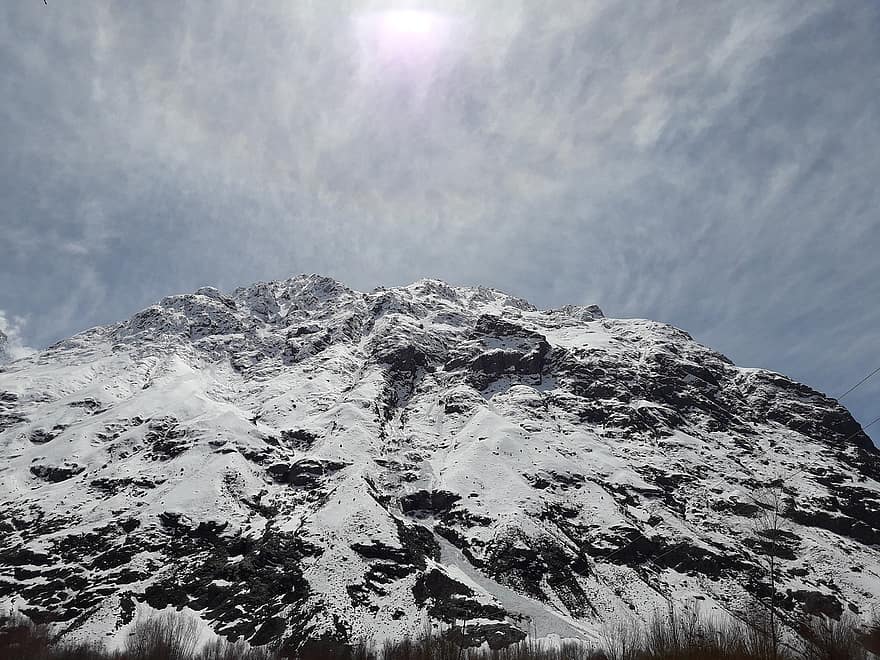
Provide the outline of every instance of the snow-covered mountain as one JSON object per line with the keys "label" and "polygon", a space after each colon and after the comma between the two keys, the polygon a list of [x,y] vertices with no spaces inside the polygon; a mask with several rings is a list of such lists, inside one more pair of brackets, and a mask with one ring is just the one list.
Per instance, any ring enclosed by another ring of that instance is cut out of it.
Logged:
{"label": "snow-covered mountain", "polygon": [[[736,614],[767,593],[766,553],[779,558],[778,601],[786,612],[870,614],[880,595],[880,460],[872,443],[846,410],[832,399],[776,373],[738,367],[674,327],[644,320],[606,318],[596,306],[538,310],[523,300],[486,288],[454,288],[434,279],[362,294],[328,278],[313,275],[254,285],[225,295],[211,288],[167,298],[120,324],[92,329],[0,370],[0,599],[39,621],[51,617],[68,635],[120,637],[139,608],[189,607],[218,633],[262,643],[394,637],[421,630],[427,618],[474,642],[502,645],[530,634],[593,639],[606,621],[625,616],[648,616],[674,599]],[[760,522],[775,501],[782,505],[785,525],[770,534]]]}

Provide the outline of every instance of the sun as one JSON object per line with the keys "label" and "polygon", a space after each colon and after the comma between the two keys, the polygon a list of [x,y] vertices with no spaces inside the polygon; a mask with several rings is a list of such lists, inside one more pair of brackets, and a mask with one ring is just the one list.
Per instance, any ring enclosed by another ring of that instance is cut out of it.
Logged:
{"label": "sun", "polygon": [[363,45],[375,50],[415,53],[421,51],[439,51],[447,44],[451,26],[450,18],[440,13],[426,10],[399,9],[365,13],[356,16],[355,23],[359,39]]}
{"label": "sun", "polygon": [[435,33],[439,27],[437,15],[428,11],[410,10],[395,10],[382,13],[382,21],[386,30],[392,33],[397,33],[402,35],[425,36]]}
{"label": "sun", "polygon": [[396,9],[363,13],[352,16],[364,79],[374,80],[376,74],[390,81],[407,81],[420,89],[430,83],[434,74],[453,53],[452,33],[455,22],[449,15],[434,11],[410,9]]}

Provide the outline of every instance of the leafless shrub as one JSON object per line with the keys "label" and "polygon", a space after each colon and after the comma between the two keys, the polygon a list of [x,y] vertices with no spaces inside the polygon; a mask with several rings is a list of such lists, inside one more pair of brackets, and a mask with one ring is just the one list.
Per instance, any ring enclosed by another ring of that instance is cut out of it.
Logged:
{"label": "leafless shrub", "polygon": [[44,626],[38,626],[25,617],[17,614],[0,619],[0,658],[21,658],[25,660],[46,660],[50,658],[51,647],[48,629]]}
{"label": "leafless shrub", "polygon": [[571,643],[556,645],[542,644],[531,639],[520,642],[498,650],[491,650],[484,647],[463,647],[453,641],[456,636],[427,629],[417,638],[408,637],[395,641],[386,641],[375,654],[366,646],[353,655],[353,660],[367,660],[372,657],[381,660],[607,660],[607,656],[598,653],[583,644]]}
{"label": "leafless shrub", "polygon": [[165,612],[148,618],[141,619],[135,623],[125,646],[126,660],[192,660],[198,641],[198,623],[196,619],[172,612]]}
{"label": "leafless shrub", "polygon": [[865,631],[861,632],[860,639],[863,646],[868,652],[873,654],[880,658],[880,613],[877,613]]}
{"label": "leafless shrub", "polygon": [[229,642],[222,638],[218,638],[212,642],[206,644],[194,658],[194,660],[275,660],[278,656],[269,649],[254,648],[245,642],[241,641],[233,643]]}
{"label": "leafless shrub", "polygon": [[126,660],[118,654],[109,653],[98,644],[83,643],[81,644],[67,644],[53,647],[50,656],[51,660]]}
{"label": "leafless shrub", "polygon": [[[300,660],[773,660],[866,660],[880,648],[880,618],[865,629],[852,617],[838,621],[822,618],[806,618],[799,630],[801,641],[792,647],[773,643],[765,608],[761,608],[745,623],[705,618],[694,608],[660,613],[645,625],[632,620],[608,627],[603,637],[602,651],[577,643],[550,645],[535,641],[534,637],[498,650],[462,647],[453,633],[426,627],[420,635],[386,642],[377,647],[367,642],[349,645],[315,643],[305,652],[290,657]],[[198,649],[198,625],[195,619],[174,613],[166,613],[139,621],[134,627],[124,651],[110,654],[98,646],[82,645],[53,645],[47,628],[33,624],[23,616],[0,620],[0,660],[280,660],[281,656],[269,650],[251,647],[244,642],[233,643],[218,639]]]}
{"label": "leafless shrub", "polygon": [[[612,660],[770,660],[774,646],[768,638],[768,630],[766,626],[759,628],[729,620],[721,621],[702,617],[697,609],[691,608],[682,611],[673,609],[664,614],[658,614],[644,626],[634,623],[618,628],[604,640],[607,656]],[[789,660],[789,655],[777,649],[777,660]]]}
{"label": "leafless shrub", "polygon": [[632,660],[643,646],[643,629],[634,621],[623,620],[610,623],[606,623],[602,631],[603,649],[609,660]]}
{"label": "leafless shrub", "polygon": [[849,617],[843,617],[839,620],[822,617],[811,617],[801,625],[800,634],[803,640],[803,656],[805,660],[865,660],[867,656],[867,650],[861,641],[858,629],[859,622]]}

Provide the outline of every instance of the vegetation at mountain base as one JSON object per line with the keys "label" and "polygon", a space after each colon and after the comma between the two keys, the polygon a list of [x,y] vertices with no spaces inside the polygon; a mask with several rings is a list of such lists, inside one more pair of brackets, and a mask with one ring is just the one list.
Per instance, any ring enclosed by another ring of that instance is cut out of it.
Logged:
{"label": "vegetation at mountain base", "polygon": [[217,638],[206,643],[200,639],[200,629],[196,618],[169,612],[138,620],[132,627],[121,650],[108,652],[98,643],[55,643],[48,626],[35,624],[23,616],[15,615],[0,619],[0,660],[283,660],[295,658],[299,660],[869,660],[880,657],[880,615],[867,627],[857,619],[844,618],[808,617],[796,629],[781,633],[777,625],[769,623],[766,613],[759,609],[745,622],[722,621],[703,616],[695,609],[684,609],[656,615],[646,625],[624,620],[606,627],[600,644],[594,647],[576,642],[552,644],[529,638],[500,649],[462,646],[459,627],[438,632],[429,626],[419,635],[379,644],[364,641],[351,645],[308,644],[292,653]]}

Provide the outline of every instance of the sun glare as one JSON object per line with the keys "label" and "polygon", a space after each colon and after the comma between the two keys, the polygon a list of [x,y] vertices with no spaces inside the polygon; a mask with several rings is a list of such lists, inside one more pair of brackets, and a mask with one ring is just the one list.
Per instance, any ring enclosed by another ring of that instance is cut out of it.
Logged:
{"label": "sun glare", "polygon": [[435,31],[438,25],[438,17],[431,12],[414,10],[396,10],[383,13],[383,22],[386,28],[391,32],[397,32],[402,34],[417,35],[428,35]]}
{"label": "sun glare", "polygon": [[370,53],[383,61],[388,60],[435,59],[448,46],[452,22],[449,17],[437,12],[422,10],[386,10],[362,14],[355,17],[355,23],[358,39],[366,53]]}

